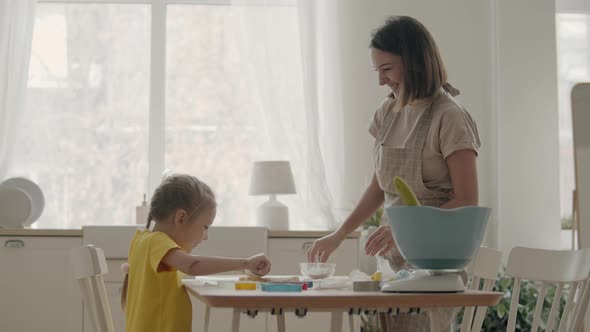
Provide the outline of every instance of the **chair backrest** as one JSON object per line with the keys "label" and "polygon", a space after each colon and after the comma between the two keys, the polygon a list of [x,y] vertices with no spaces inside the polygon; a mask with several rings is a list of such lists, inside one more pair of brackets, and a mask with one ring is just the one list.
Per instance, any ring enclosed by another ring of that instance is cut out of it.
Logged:
{"label": "chair backrest", "polygon": [[[584,326],[585,318],[586,313],[590,296],[590,271],[589,272],[589,277],[584,280],[581,284],[578,291],[578,296],[575,300],[577,303],[572,313],[572,317],[570,320],[572,328],[572,331],[582,331]],[[590,248],[585,248],[584,251],[586,251],[587,264],[590,270]]]}
{"label": "chair backrest", "polygon": [[588,250],[567,251],[514,247],[510,253],[505,275],[514,278],[507,331],[515,331],[517,309],[520,293],[521,280],[525,279],[538,283],[538,293],[531,331],[537,331],[542,319],[541,314],[548,287],[556,287],[554,296],[545,331],[551,331],[555,328],[563,291],[565,287],[569,287],[569,292],[563,313],[559,320],[559,326],[558,331],[577,331],[575,328],[576,316],[580,315],[581,307],[584,301],[584,293],[587,292],[590,258]]}
{"label": "chair backrest", "polygon": [[[478,290],[491,291],[497,278],[502,258],[502,252],[500,251],[482,246],[471,263],[467,266],[466,271],[470,277],[470,281],[467,288],[471,290]],[[466,307],[464,312],[460,332],[480,331],[484,320],[487,307],[478,307],[474,318],[474,307]],[[483,279],[483,285],[480,290],[480,284]]]}
{"label": "chair backrest", "polygon": [[108,272],[106,260],[102,249],[89,245],[72,249],[70,255],[75,277],[78,281],[82,292],[85,306],[87,309],[96,332],[114,332],[114,327],[106,290],[103,277]]}

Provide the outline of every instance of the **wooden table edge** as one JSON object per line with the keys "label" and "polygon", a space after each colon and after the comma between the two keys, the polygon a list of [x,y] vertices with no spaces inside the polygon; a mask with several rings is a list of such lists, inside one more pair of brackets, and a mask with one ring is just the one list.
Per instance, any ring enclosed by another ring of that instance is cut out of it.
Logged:
{"label": "wooden table edge", "polygon": [[326,295],[310,298],[298,293],[291,294],[287,293],[277,293],[273,296],[265,294],[265,296],[255,296],[261,292],[249,291],[243,291],[234,295],[202,295],[192,287],[186,286],[187,290],[190,294],[211,307],[252,309],[273,308],[293,309],[302,308],[314,309],[357,308],[371,308],[375,309],[392,308],[420,308],[446,307],[483,306],[489,307],[498,305],[504,294],[499,292],[471,292],[451,294],[430,293],[416,294],[398,294],[394,297],[381,293],[359,292],[355,296],[354,303],[343,303],[341,298],[349,296],[343,295]]}

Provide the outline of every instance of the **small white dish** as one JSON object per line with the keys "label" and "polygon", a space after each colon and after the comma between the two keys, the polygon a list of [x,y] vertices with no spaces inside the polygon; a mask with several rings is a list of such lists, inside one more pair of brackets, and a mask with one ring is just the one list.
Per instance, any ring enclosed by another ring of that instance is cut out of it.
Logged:
{"label": "small white dish", "polygon": [[22,177],[13,177],[15,178],[10,178],[0,183],[0,187],[3,187],[19,189],[23,191],[30,197],[31,203],[31,212],[28,218],[24,220],[22,226],[25,227],[31,226],[35,221],[39,219],[44,209],[45,202],[43,193],[40,187],[34,182],[26,178]]}
{"label": "small white dish", "polygon": [[323,279],[331,277],[335,272],[335,268],[336,264],[332,263],[309,262],[300,263],[300,270],[303,275],[308,278],[313,279]]}
{"label": "small white dish", "polygon": [[23,228],[24,222],[28,220],[32,213],[32,199],[25,191],[19,188],[15,188],[0,186],[0,227],[12,229],[19,228]]}

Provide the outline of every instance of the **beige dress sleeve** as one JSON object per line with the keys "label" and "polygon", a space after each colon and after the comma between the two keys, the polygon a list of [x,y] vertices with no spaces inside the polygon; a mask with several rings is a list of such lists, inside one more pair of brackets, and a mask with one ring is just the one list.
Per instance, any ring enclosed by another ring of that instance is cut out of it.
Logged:
{"label": "beige dress sleeve", "polygon": [[449,155],[458,150],[466,149],[470,149],[476,152],[477,154],[481,145],[479,134],[475,123],[467,111],[460,109],[459,110],[448,112],[441,117],[440,135],[440,146],[442,154],[445,160]]}

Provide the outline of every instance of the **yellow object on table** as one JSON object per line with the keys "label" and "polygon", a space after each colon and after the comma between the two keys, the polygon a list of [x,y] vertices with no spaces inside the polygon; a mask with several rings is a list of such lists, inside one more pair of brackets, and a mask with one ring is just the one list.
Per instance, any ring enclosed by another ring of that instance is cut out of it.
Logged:
{"label": "yellow object on table", "polygon": [[380,271],[376,271],[372,276],[371,274],[371,279],[374,281],[381,281],[382,279],[382,272]]}
{"label": "yellow object on table", "polygon": [[236,282],[235,285],[235,290],[256,290],[257,288],[257,284],[254,282]]}

